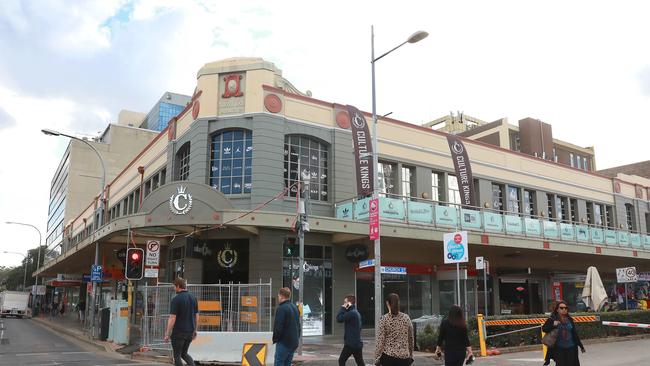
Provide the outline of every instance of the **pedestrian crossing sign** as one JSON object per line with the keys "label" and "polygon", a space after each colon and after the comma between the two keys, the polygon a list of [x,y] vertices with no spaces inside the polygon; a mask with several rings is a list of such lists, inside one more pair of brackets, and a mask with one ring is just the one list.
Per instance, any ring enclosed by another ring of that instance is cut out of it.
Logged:
{"label": "pedestrian crossing sign", "polygon": [[241,366],[265,366],[267,349],[267,343],[247,343],[243,345],[242,358]]}

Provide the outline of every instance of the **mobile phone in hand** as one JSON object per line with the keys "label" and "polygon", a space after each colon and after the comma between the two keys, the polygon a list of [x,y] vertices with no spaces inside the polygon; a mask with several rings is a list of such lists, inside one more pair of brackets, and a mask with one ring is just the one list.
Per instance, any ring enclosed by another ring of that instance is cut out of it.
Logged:
{"label": "mobile phone in hand", "polygon": [[472,355],[470,355],[465,364],[467,365],[471,365],[474,361],[474,356]]}

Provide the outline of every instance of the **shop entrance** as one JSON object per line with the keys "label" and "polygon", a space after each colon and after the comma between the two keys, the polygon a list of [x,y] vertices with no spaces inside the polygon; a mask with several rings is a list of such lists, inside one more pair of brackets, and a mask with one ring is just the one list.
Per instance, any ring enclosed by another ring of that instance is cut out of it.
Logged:
{"label": "shop entrance", "polygon": [[[400,310],[408,314],[413,320],[424,315],[432,315],[431,270],[429,266],[407,265],[402,268],[406,268],[406,273],[394,274],[396,273],[389,273],[382,274],[382,298],[391,293],[395,293],[399,295],[400,299]],[[361,315],[362,319],[362,324],[364,328],[373,328],[375,323],[374,316],[375,303],[374,300],[374,266],[356,271],[356,286],[357,308]],[[382,312],[386,312],[385,306],[382,306]],[[396,268],[400,265],[394,265]]]}
{"label": "shop entrance", "polygon": [[543,293],[544,283],[535,279],[515,278],[501,278],[499,286],[500,308],[500,313],[504,315],[529,314],[539,314],[544,312],[544,306]]}

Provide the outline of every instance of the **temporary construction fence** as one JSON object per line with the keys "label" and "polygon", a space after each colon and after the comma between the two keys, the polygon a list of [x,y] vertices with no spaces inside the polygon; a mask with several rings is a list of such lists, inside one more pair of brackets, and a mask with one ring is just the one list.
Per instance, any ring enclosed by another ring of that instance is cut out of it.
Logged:
{"label": "temporary construction fence", "polygon": [[[260,282],[252,284],[188,284],[186,289],[198,299],[199,322],[197,331],[201,334],[206,333],[263,333],[272,332],[272,293],[271,282],[265,283]],[[150,349],[171,350],[170,342],[164,342],[166,327],[169,317],[171,301],[175,294],[174,286],[170,284],[164,284],[155,286],[145,286],[140,288],[144,301],[142,321],[142,345]]]}

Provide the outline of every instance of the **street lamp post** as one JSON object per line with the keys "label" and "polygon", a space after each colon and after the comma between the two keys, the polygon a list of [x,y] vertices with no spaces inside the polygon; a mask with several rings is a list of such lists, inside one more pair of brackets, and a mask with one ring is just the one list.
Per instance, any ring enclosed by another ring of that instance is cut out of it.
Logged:
{"label": "street lamp post", "polygon": [[[48,129],[44,129],[40,130],[46,135],[53,136],[63,136],[82,142],[91,148],[97,156],[101,164],[102,172],[100,191],[99,218],[98,227],[100,227],[104,222],[105,187],[106,171],[104,160],[98,150],[91,144],[85,140],[71,135]],[[95,320],[95,312],[97,296],[97,283],[93,281],[92,290],[92,297],[90,305],[90,317],[92,321],[93,334],[94,336]],[[94,264],[96,267],[99,263],[99,243],[96,241]]]}
{"label": "street lamp post", "polygon": [[[11,222],[9,221],[5,224],[10,224],[26,226],[30,227],[34,229],[38,232],[39,236],[39,240],[37,260],[37,266],[36,271],[38,271],[40,267],[42,243],[42,235],[40,230],[35,226],[30,224],[18,222]],[[33,311],[35,311],[36,307],[36,303],[39,301],[33,301],[32,304]],[[35,285],[38,285],[38,281],[39,277],[37,274],[35,277]],[[33,293],[34,299],[38,299],[38,295]]]}
{"label": "street lamp post", "polygon": [[25,291],[26,286],[26,282],[27,264],[27,256],[23,254],[18,252],[4,251],[3,252],[3,253],[10,254],[14,254],[23,256],[24,260],[24,268],[23,287],[23,291]]}
{"label": "street lamp post", "polygon": [[[375,175],[373,193],[373,199],[378,199],[379,193],[378,155],[377,126],[376,103],[375,63],[377,61],[407,43],[415,43],[427,37],[428,33],[424,31],[418,31],[412,34],[407,40],[376,58],[374,48],[374,26],[371,26],[371,60],[372,82],[372,112],[373,128],[372,132],[373,156],[374,173]],[[374,277],[375,287],[374,291],[375,303],[375,336],[377,342],[378,340],[379,331],[378,333],[379,322],[382,315],[382,305],[383,307],[381,272],[381,243],[379,234],[377,238],[374,242],[374,252],[375,260]]]}

